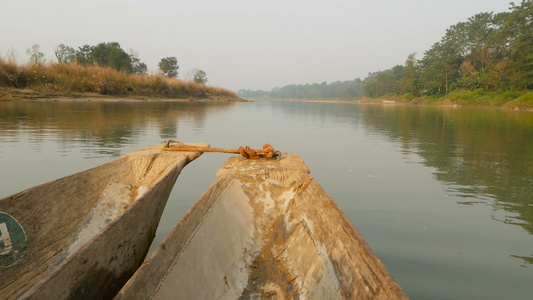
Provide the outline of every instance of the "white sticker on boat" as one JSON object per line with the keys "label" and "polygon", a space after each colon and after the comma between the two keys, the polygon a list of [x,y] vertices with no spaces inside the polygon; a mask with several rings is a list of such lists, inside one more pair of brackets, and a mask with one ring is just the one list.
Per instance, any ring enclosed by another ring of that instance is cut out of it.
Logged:
{"label": "white sticker on boat", "polygon": [[[6,223],[0,223],[0,243],[4,243],[3,244],[3,246],[0,250],[0,255],[2,255],[6,254],[11,251],[12,247],[11,239]],[[2,245],[2,244],[0,244],[1,247]]]}
{"label": "white sticker on boat", "polygon": [[17,220],[10,215],[4,212],[0,212],[0,268],[6,268],[16,264],[17,261],[24,256],[25,251],[27,247],[27,237],[25,231]]}

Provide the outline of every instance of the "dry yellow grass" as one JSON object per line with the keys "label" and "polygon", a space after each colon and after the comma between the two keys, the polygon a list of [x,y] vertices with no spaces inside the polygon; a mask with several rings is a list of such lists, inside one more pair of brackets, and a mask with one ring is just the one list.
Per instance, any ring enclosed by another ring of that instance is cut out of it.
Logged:
{"label": "dry yellow grass", "polygon": [[[85,93],[89,93],[121,97],[166,98],[194,98],[198,99],[221,98],[238,98],[235,92],[222,88],[209,86],[190,81],[185,81],[175,78],[169,78],[159,75],[145,75],[131,74],[105,67],[95,66],[85,67],[76,63],[66,64],[59,63],[37,64],[31,63],[20,65],[13,61],[0,58],[0,81],[1,93],[5,94],[6,90],[21,89],[29,90],[43,95],[66,96],[71,97]],[[7,95],[0,95],[1,98]]]}

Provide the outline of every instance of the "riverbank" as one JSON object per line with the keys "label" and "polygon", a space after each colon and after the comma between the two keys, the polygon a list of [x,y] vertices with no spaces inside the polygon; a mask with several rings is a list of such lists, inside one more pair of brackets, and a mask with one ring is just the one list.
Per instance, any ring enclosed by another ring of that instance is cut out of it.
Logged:
{"label": "riverbank", "polygon": [[496,108],[507,110],[533,111],[533,92],[503,92],[499,93],[493,92],[475,92],[466,91],[464,92],[456,92],[440,97],[422,97],[412,98],[395,95],[389,95],[377,98],[371,98],[365,97],[358,99],[349,100],[343,99],[305,99],[283,98],[248,98],[245,100],[254,101],[278,101],[311,102],[346,103],[364,103],[375,104],[398,105],[416,105],[437,106],[457,108],[462,107]]}
{"label": "riverbank", "polygon": [[62,63],[38,64],[31,63],[24,65],[19,65],[14,62],[7,61],[0,58],[0,100],[35,99],[88,98],[118,98],[148,100],[155,99],[196,99],[207,100],[244,101],[234,92],[223,88],[210,86],[205,84],[157,75],[147,75],[133,74],[95,65],[86,67],[76,63],[66,64]]}
{"label": "riverbank", "polygon": [[249,98],[245,98],[245,100],[250,101],[260,101],[281,102],[309,102],[324,103],[322,102],[329,103],[354,103],[358,101],[358,100],[335,99],[308,99],[286,98],[275,98],[261,97],[257,98],[255,97],[251,97]]}
{"label": "riverbank", "polygon": [[25,101],[29,100],[42,101],[53,100],[51,101],[66,100],[115,100],[138,101],[205,101],[228,102],[247,102],[247,100],[234,96],[211,94],[204,94],[200,96],[194,95],[178,95],[175,97],[156,95],[142,96],[144,95],[122,95],[104,94],[89,92],[65,93],[50,91],[41,91],[29,89],[21,89],[0,87],[0,101]]}
{"label": "riverbank", "polygon": [[499,92],[479,90],[473,91],[455,91],[443,96],[437,97],[431,96],[414,97],[393,95],[389,95],[378,98],[363,98],[359,100],[362,103],[379,103],[388,104],[411,105],[433,105],[451,107],[477,107],[498,108],[510,110],[514,110],[533,111],[533,92],[529,91],[507,91]]}
{"label": "riverbank", "polygon": [[66,100],[89,101],[110,101],[114,100],[123,101],[202,101],[225,102],[247,102],[247,100],[237,97],[232,97],[213,95],[207,95],[204,97],[175,97],[145,96],[137,96],[133,95],[129,96],[124,96],[104,95],[97,93],[92,93],[88,92],[82,93],[73,93],[65,94],[57,92],[45,92],[28,89],[22,89],[4,88],[0,87],[0,101],[59,101]]}

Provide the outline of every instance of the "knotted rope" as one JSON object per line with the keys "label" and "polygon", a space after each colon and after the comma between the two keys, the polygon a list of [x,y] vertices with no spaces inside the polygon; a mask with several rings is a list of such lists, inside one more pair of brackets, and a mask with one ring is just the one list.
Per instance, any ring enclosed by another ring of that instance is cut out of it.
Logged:
{"label": "knotted rope", "polygon": [[[279,155],[278,151],[274,151],[274,148],[269,144],[265,144],[262,150],[251,149],[249,146],[244,147],[240,146],[239,149],[230,149],[216,148],[187,145],[175,140],[169,140],[164,142],[166,143],[162,149],[164,151],[177,151],[200,152],[212,152],[225,153],[240,154],[244,157],[250,159],[257,159],[262,157],[269,158]],[[171,143],[176,143],[172,146]]]}

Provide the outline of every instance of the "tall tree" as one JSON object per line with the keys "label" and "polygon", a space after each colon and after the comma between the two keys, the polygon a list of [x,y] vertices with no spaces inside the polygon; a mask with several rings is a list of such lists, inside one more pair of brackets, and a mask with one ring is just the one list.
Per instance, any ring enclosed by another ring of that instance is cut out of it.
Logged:
{"label": "tall tree", "polygon": [[434,44],[431,49],[425,52],[425,56],[421,61],[421,82],[422,88],[425,94],[443,94],[449,92],[451,83],[455,82],[459,76],[459,67],[463,60],[461,50],[452,43],[443,39],[443,41]]}
{"label": "tall tree", "polygon": [[119,71],[132,72],[132,61],[130,56],[120,47],[119,43],[115,42],[111,42],[109,43],[101,43],[93,47],[92,47],[90,56],[93,62],[97,63],[98,65],[103,66],[110,67]]}
{"label": "tall tree", "polygon": [[403,93],[411,93],[417,96],[419,95],[419,67],[417,62],[415,58],[416,53],[411,53],[406,61],[401,80],[399,84],[400,92]]}
{"label": "tall tree", "polygon": [[173,77],[177,77],[179,68],[177,58],[175,57],[165,57],[167,58],[162,58],[160,62],[158,64],[159,68],[165,75],[166,76],[171,78]]}
{"label": "tall tree", "polygon": [[66,63],[68,64],[76,60],[76,52],[74,48],[67,46],[63,44],[59,44],[55,50],[56,59],[57,58],[59,63]]}
{"label": "tall tree", "polygon": [[36,64],[40,64],[45,62],[44,55],[40,50],[40,45],[38,44],[34,44],[29,50],[28,48],[26,52],[30,57],[30,61]]}
{"label": "tall tree", "polygon": [[193,80],[194,82],[204,84],[208,82],[206,72],[202,71],[204,70],[195,69],[194,72],[194,76]]}
{"label": "tall tree", "polygon": [[93,61],[91,56],[92,48],[94,47],[86,44],[80,47],[79,47],[75,54],[76,55],[76,59],[78,63],[85,66],[93,64]]}
{"label": "tall tree", "polygon": [[509,61],[509,72],[508,77],[512,85],[521,88],[533,89],[533,0],[523,0],[519,6],[511,2],[510,13],[504,13],[501,22],[502,26],[502,30],[507,38],[504,52]]}
{"label": "tall tree", "polygon": [[143,75],[147,75],[147,67],[145,63],[141,62],[141,61],[138,57],[138,56],[137,52],[132,49],[130,49],[130,54],[129,54],[131,61],[132,74],[133,73]]}

